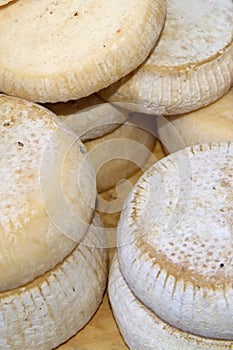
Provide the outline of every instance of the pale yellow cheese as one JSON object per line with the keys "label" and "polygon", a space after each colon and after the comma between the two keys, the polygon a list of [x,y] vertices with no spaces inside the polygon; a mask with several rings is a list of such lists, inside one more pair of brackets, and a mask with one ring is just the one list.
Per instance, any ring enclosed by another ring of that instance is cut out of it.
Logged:
{"label": "pale yellow cheese", "polygon": [[147,56],[156,42],[163,26],[165,17],[165,0],[98,0],[55,0],[51,1],[45,0],[36,1],[26,0],[14,1],[11,6],[2,7],[0,13],[1,32],[0,41],[0,91],[36,102],[56,102],[74,100],[92,94],[116,81],[137,67]]}
{"label": "pale yellow cheese", "polygon": [[0,151],[1,156],[0,163],[0,236],[0,291],[10,289],[28,282],[52,268],[73,250],[85,233],[91,219],[95,203],[96,194],[94,173],[91,165],[86,156],[86,149],[70,129],[66,129],[52,112],[38,105],[17,98],[0,95],[0,132],[1,136]]}
{"label": "pale yellow cheese", "polygon": [[218,99],[229,90],[233,82],[233,4],[231,0],[214,1],[210,0],[193,1],[167,0],[167,11],[165,24],[159,40],[149,56],[140,67],[108,88],[100,92],[100,96],[110,101],[129,103],[128,107],[135,111],[143,109],[145,113],[153,114],[172,115],[186,113],[205,106]]}

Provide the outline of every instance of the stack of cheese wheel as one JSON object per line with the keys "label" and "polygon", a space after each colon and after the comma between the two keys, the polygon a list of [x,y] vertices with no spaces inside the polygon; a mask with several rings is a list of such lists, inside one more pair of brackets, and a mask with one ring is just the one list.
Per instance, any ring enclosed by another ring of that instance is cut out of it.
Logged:
{"label": "stack of cheese wheel", "polygon": [[161,350],[180,350],[233,349],[233,328],[232,324],[233,310],[232,265],[232,191],[233,142],[222,142],[192,146],[165,157],[150,168],[139,180],[126,201],[118,227],[118,252],[113,261],[110,273],[109,294],[113,311],[121,332],[130,349]]}
{"label": "stack of cheese wheel", "polygon": [[0,216],[1,220],[0,261],[1,266],[0,283],[0,312],[1,318],[0,349],[52,349],[71,337],[86,324],[95,312],[102,300],[106,285],[108,269],[108,258],[106,246],[106,237],[97,216],[93,217],[96,194],[94,172],[82,143],[77,140],[72,130],[64,127],[54,114],[43,107],[30,102],[1,94],[0,99],[1,158],[0,179]]}
{"label": "stack of cheese wheel", "polygon": [[46,104],[45,107],[53,111],[65,124],[70,126],[85,144],[96,173],[97,189],[99,193],[104,192],[112,188],[121,180],[129,177],[139,169],[141,169],[155,146],[156,140],[152,130],[156,128],[156,120],[150,117],[150,123],[155,124],[148,127],[147,124],[148,115],[144,117],[140,126],[136,125],[129,116],[129,112],[124,108],[112,105],[106,102],[94,94],[88,97],[73,101],[69,101],[65,103]]}
{"label": "stack of cheese wheel", "polygon": [[[98,218],[94,214],[96,191],[95,173],[85,148],[78,138],[83,134],[82,142],[108,135],[127,118],[126,112],[106,104],[99,107],[99,98],[91,96],[87,101],[77,101],[113,83],[137,67],[146,58],[159,37],[165,18],[165,0],[102,0],[97,2],[92,0],[53,1],[43,0],[37,2],[29,0],[1,2],[0,15],[1,28],[0,45],[0,91],[6,95],[0,95],[2,149],[1,170],[1,244],[0,278],[1,318],[0,349],[31,349],[50,350],[68,339],[86,324],[100,304],[106,286],[107,264],[106,238]],[[83,104],[94,109],[94,117],[84,112],[79,119],[78,136],[75,125],[69,125],[63,113],[57,113],[61,118],[57,118],[52,112],[35,103],[56,103],[65,102],[73,108]],[[139,158],[139,168],[144,162],[155,142],[154,137],[142,130],[124,126],[123,130],[116,129],[116,135],[109,138],[131,138],[147,147],[147,154]],[[106,190],[119,178],[113,179],[115,172],[121,172],[122,165],[109,175],[111,179],[106,188],[105,179],[97,190]],[[128,149],[123,147],[122,152],[127,155]],[[126,175],[136,171],[133,167]]]}
{"label": "stack of cheese wheel", "polygon": [[[0,104],[2,136],[1,181],[1,205],[0,212],[2,230],[0,268],[0,291],[3,325],[0,337],[0,349],[52,349],[70,337],[86,324],[101,302],[106,281],[107,263],[106,240],[99,220],[94,212],[97,192],[103,193],[114,187],[119,180],[129,177],[144,165],[156,143],[155,130],[156,117],[152,119],[149,130],[145,124],[145,115],[140,113],[141,122],[138,126],[128,120],[129,111],[171,116],[183,114],[205,107],[220,98],[228,92],[233,82],[233,0],[202,0],[198,2],[187,0],[183,3],[178,0],[62,0],[58,1],[0,0],[0,21],[1,25],[0,46]],[[162,328],[173,341],[173,326],[177,337],[184,337],[183,348],[187,347],[185,332],[194,333],[179,320],[180,313],[186,315],[174,304],[171,308],[178,324],[167,318],[167,312],[162,309],[161,314],[145,301],[127,278],[125,283],[119,268],[116,256],[111,275],[112,303],[121,296],[123,309],[114,308],[121,318],[121,313],[128,301],[122,297],[120,290],[132,291],[138,299],[138,308],[147,314],[151,312],[155,333]],[[194,347],[198,344],[226,348],[230,343],[199,339],[214,337],[205,328],[209,319],[197,329],[197,335],[189,336]],[[128,343],[135,349],[156,349],[155,344],[142,340],[133,345],[134,334],[131,329]],[[117,294],[114,289],[114,273],[121,286]],[[161,203],[153,198],[153,204],[159,212]],[[127,331],[123,316],[119,324]],[[160,348],[173,348],[172,343]],[[167,329],[163,322],[172,323]],[[153,226],[151,219],[145,225]],[[154,289],[152,282],[147,290]],[[134,259],[135,266],[141,260]],[[158,175],[158,184],[163,185]],[[217,316],[222,321],[221,311]],[[121,222],[124,222],[124,209]]]}

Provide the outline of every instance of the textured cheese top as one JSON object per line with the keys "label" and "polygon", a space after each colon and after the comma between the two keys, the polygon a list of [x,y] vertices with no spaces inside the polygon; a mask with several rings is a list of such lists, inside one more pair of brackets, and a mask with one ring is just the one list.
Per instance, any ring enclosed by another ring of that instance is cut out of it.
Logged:
{"label": "textured cheese top", "polygon": [[233,264],[232,252],[233,248],[232,213],[233,189],[233,143],[222,144],[199,145],[174,153],[157,163],[141,177],[127,200],[119,225],[118,234],[119,258],[122,271],[131,288],[140,299],[163,319],[177,327],[193,333],[209,337],[218,338],[233,339],[233,328],[232,324],[233,310],[232,268]]}
{"label": "textured cheese top", "polygon": [[161,38],[146,63],[144,68],[155,65],[159,67],[168,67],[166,68],[178,67],[182,65],[194,65],[210,59],[221,53],[224,48],[232,42],[233,38],[233,8],[231,0],[218,1],[210,0],[204,0],[197,2],[190,0],[184,2],[175,0],[167,0],[167,11],[165,23]]}
{"label": "textured cheese top", "polygon": [[55,102],[72,100],[87,96],[114,82],[134,69],[146,58],[158,38],[164,22],[165,14],[164,0],[98,0],[65,0],[42,1],[21,0],[1,9],[0,14],[1,31],[0,42],[1,51],[0,56],[0,68],[1,76],[0,91],[39,102]]}
{"label": "textured cheese top", "polygon": [[[0,133],[1,137],[0,150],[1,157],[0,162],[0,232],[1,236],[0,245],[0,290],[14,288],[27,282],[51,268],[60,261],[76,246],[77,242],[84,234],[91,218],[96,194],[95,187],[95,181],[92,170],[85,158],[85,149],[69,129],[64,129],[55,115],[42,107],[16,98],[0,95]],[[79,175],[81,168],[83,177]]]}
{"label": "textured cheese top", "polygon": [[44,106],[53,111],[65,124],[70,126],[80,138],[83,141],[97,138],[102,136],[108,133],[117,128],[120,124],[124,123],[128,116],[128,110],[109,104],[96,95],[95,94],[78,100],[51,104],[49,103]]}

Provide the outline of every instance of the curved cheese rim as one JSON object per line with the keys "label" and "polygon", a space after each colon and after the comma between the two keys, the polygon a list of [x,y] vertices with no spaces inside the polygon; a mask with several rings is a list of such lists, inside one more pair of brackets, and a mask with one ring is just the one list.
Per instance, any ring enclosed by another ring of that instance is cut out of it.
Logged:
{"label": "curved cheese rim", "polygon": [[188,332],[211,338],[226,339],[233,339],[233,326],[231,322],[233,315],[232,262],[232,189],[233,143],[226,142],[199,145],[188,148],[172,154],[159,161],[146,172],[138,181],[124,205],[117,231],[117,243],[119,247],[119,260],[122,272],[130,287],[141,301],[165,321],[179,328]]}
{"label": "curved cheese rim", "polygon": [[114,316],[119,327],[121,333],[130,349],[151,350],[204,350],[208,349],[221,350],[228,350],[233,349],[233,341],[224,341],[196,336],[179,330],[163,321],[140,302],[135,296],[129,287],[120,271],[116,253],[113,259],[109,275],[108,293],[110,300]]}
{"label": "curved cheese rim", "polygon": [[62,102],[54,104],[46,104],[45,107],[49,109],[55,113],[64,123],[73,129],[83,142],[87,140],[95,139],[104,135],[112,131],[117,128],[120,124],[124,123],[128,117],[128,112],[127,110],[110,104],[106,102],[99,97],[95,94],[75,101]]}
{"label": "curved cheese rim", "polygon": [[99,138],[84,142],[95,170],[97,186],[97,192],[100,193],[105,191],[115,186],[121,180],[126,179],[141,168],[142,168],[144,164],[152,152],[156,141],[154,135],[142,127],[138,127],[130,122],[125,122],[115,130]]}
{"label": "curved cheese rim", "polygon": [[3,7],[0,13],[1,30],[0,47],[4,48],[0,56],[0,73],[1,77],[0,90],[5,93],[38,102],[58,102],[78,99],[91,94],[111,84],[127,74],[141,64],[148,55],[159,36],[165,19],[165,0],[130,0],[126,2],[122,0],[102,0],[97,3],[92,0],[53,1],[49,5],[46,0],[36,2],[29,0],[21,0],[10,7]]}
{"label": "curved cheese rim", "polygon": [[13,1],[14,0],[0,0],[0,7],[8,4],[9,3]]}
{"label": "curved cheese rim", "polygon": [[206,107],[190,113],[182,115],[171,116],[167,117],[167,122],[160,126],[160,117],[157,118],[158,126],[158,134],[161,141],[169,153],[176,151],[180,148],[180,144],[177,142],[174,129],[178,132],[184,143],[184,146],[190,146],[202,143],[210,142],[233,141],[233,87],[229,92],[217,101]]}
{"label": "curved cheese rim", "polygon": [[0,347],[5,350],[16,349],[14,350],[29,349],[52,349],[67,340],[81,329],[90,319],[97,309],[102,300],[106,287],[108,271],[108,250],[96,247],[106,247],[106,236],[101,228],[100,221],[96,215],[85,237],[85,241],[80,243],[78,247],[61,263],[52,270],[25,286],[13,290],[9,292],[4,292],[0,293],[0,312],[1,316],[0,341]]}
{"label": "curved cheese rim", "polygon": [[233,72],[231,68],[233,64],[233,26],[232,22],[233,10],[232,0],[226,0],[219,2],[201,0],[197,3],[189,0],[184,3],[174,0],[168,0],[167,5],[167,14],[164,28],[159,42],[152,51],[149,57],[136,71],[99,93],[101,97],[111,101],[119,101],[132,103],[131,108],[138,109],[134,104],[139,105],[138,110],[142,106],[147,109],[147,113],[154,113],[166,115],[170,115],[186,113],[205,106],[215,101],[230,89],[233,82]]}
{"label": "curved cheese rim", "polygon": [[96,187],[93,169],[87,157],[86,151],[84,147],[71,130],[65,128],[53,113],[38,105],[16,98],[0,94],[0,130],[1,136],[0,151],[1,155],[0,164],[0,231],[1,235],[0,246],[0,291],[17,287],[30,281],[52,268],[71,252],[85,233],[92,218],[96,196]]}

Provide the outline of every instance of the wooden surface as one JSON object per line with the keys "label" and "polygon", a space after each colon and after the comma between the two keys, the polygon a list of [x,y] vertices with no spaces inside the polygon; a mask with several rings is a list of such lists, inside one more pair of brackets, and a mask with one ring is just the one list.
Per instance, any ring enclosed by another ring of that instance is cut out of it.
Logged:
{"label": "wooden surface", "polygon": [[128,349],[123,340],[119,332],[113,317],[110,307],[107,295],[106,293],[103,302],[98,310],[94,316],[84,329],[80,331],[77,335],[64,344],[57,349],[61,350],[124,350]]}
{"label": "wooden surface", "polygon": [[[60,346],[57,350],[127,350],[128,348],[121,336],[113,316],[107,294],[105,293],[104,299],[96,313],[87,325],[75,336],[66,343]],[[123,193],[120,189],[118,193],[115,189],[113,189],[102,194],[102,197],[105,201],[110,203],[115,201],[119,192],[122,197],[121,200],[123,201],[131,187],[133,186],[144,171],[154,163],[155,159],[161,159],[164,155],[159,142],[155,145],[154,153],[148,160],[143,170],[140,170],[129,179],[131,185],[125,186],[122,183],[122,188],[127,191]],[[110,249],[109,248],[110,261],[115,251],[115,235],[117,223],[120,215],[119,211],[108,213],[104,212],[104,206],[103,203],[99,209],[99,213],[106,228],[107,232]]]}

